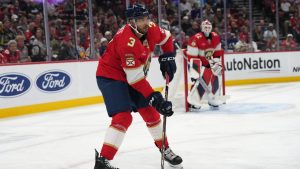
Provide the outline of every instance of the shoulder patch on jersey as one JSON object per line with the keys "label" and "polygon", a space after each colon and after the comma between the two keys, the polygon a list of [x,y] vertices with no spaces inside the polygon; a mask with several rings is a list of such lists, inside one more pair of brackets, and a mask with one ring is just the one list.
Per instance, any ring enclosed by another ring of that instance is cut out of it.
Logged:
{"label": "shoulder patch on jersey", "polygon": [[214,36],[218,36],[218,34],[214,32],[212,32],[210,33]]}
{"label": "shoulder patch on jersey", "polygon": [[202,35],[199,33],[198,33],[194,36],[198,39],[202,38]]}
{"label": "shoulder patch on jersey", "polygon": [[155,27],[157,25],[153,22],[149,22],[148,26],[151,27]]}
{"label": "shoulder patch on jersey", "polygon": [[125,54],[126,66],[131,67],[135,66],[135,59],[133,54]]}

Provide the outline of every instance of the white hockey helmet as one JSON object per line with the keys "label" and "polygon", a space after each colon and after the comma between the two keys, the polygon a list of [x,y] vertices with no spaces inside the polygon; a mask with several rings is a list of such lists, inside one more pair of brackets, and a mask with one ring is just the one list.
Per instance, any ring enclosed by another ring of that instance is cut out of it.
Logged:
{"label": "white hockey helmet", "polygon": [[201,25],[201,30],[205,35],[207,38],[212,30],[212,24],[207,20],[206,20],[202,22]]}

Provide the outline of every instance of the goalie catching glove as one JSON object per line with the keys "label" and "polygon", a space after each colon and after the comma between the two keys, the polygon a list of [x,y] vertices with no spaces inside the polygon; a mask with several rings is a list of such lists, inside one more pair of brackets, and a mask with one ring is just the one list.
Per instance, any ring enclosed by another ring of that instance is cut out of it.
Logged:
{"label": "goalie catching glove", "polygon": [[210,60],[209,61],[210,66],[212,73],[216,76],[220,76],[222,74],[222,70],[223,68],[221,63],[220,58],[215,58]]}
{"label": "goalie catching glove", "polygon": [[174,112],[173,113],[172,107],[172,103],[170,101],[166,101],[163,97],[161,93],[156,91],[157,92],[154,92],[150,95],[148,99],[149,103],[149,105],[153,106],[160,114],[167,116],[172,116]]}
{"label": "goalie catching glove", "polygon": [[175,53],[169,52],[167,53],[165,53],[159,56],[160,69],[164,78],[167,78],[165,77],[166,73],[167,73],[169,77],[169,78],[171,82],[173,78],[177,68],[176,69],[175,57]]}

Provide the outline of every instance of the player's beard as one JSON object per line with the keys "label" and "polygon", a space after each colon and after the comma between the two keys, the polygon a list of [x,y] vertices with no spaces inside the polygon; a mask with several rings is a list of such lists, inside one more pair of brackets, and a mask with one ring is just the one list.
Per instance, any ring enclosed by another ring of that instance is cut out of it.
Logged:
{"label": "player's beard", "polygon": [[142,27],[137,27],[137,29],[140,33],[145,34],[147,33],[149,27],[150,26],[146,25]]}

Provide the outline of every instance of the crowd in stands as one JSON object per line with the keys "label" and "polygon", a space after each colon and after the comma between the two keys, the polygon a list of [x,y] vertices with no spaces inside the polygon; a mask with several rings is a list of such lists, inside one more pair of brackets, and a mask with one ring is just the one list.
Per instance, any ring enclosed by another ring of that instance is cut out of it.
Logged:
{"label": "crowd in stands", "polygon": [[[225,32],[224,25],[225,24],[223,0],[203,0],[204,4],[199,4],[199,0],[181,0],[179,4],[177,0],[162,0],[162,4],[166,7],[162,8],[163,18],[170,23],[172,36],[185,47],[189,39],[189,37],[200,31],[200,24],[203,19],[207,19],[211,21],[213,25],[214,31],[221,35],[222,42],[222,46],[227,48],[227,52],[245,52],[268,51],[276,51],[279,44],[281,50],[299,50],[300,38],[300,0],[279,0],[279,34],[276,30],[276,5],[274,0],[253,0],[254,8],[262,9],[262,18],[253,24],[252,42],[249,42],[251,38],[249,33],[250,29],[249,12],[247,6],[236,5],[233,0],[226,0],[227,4],[227,24],[227,32]],[[74,7],[73,0],[65,0],[58,3],[54,0],[49,0],[48,9],[48,20],[51,50],[52,54],[50,60],[87,60],[100,58],[104,52],[108,43],[121,26],[127,22],[124,15],[126,6],[126,0],[93,0],[93,20],[94,36],[90,36],[88,17],[88,0],[76,0],[75,7],[76,18],[74,15]],[[43,13],[43,5],[33,0],[1,0],[0,9],[0,64],[9,63],[35,62],[48,60],[47,55],[47,47],[45,41],[45,29]],[[152,21],[157,22],[158,12],[156,1],[150,0],[131,0],[130,3],[138,2],[143,4],[150,10]],[[180,6],[181,24],[181,29],[179,28],[178,9],[178,5]],[[90,49],[90,37],[94,37],[94,49]],[[91,51],[94,51],[95,55],[91,56]]]}

